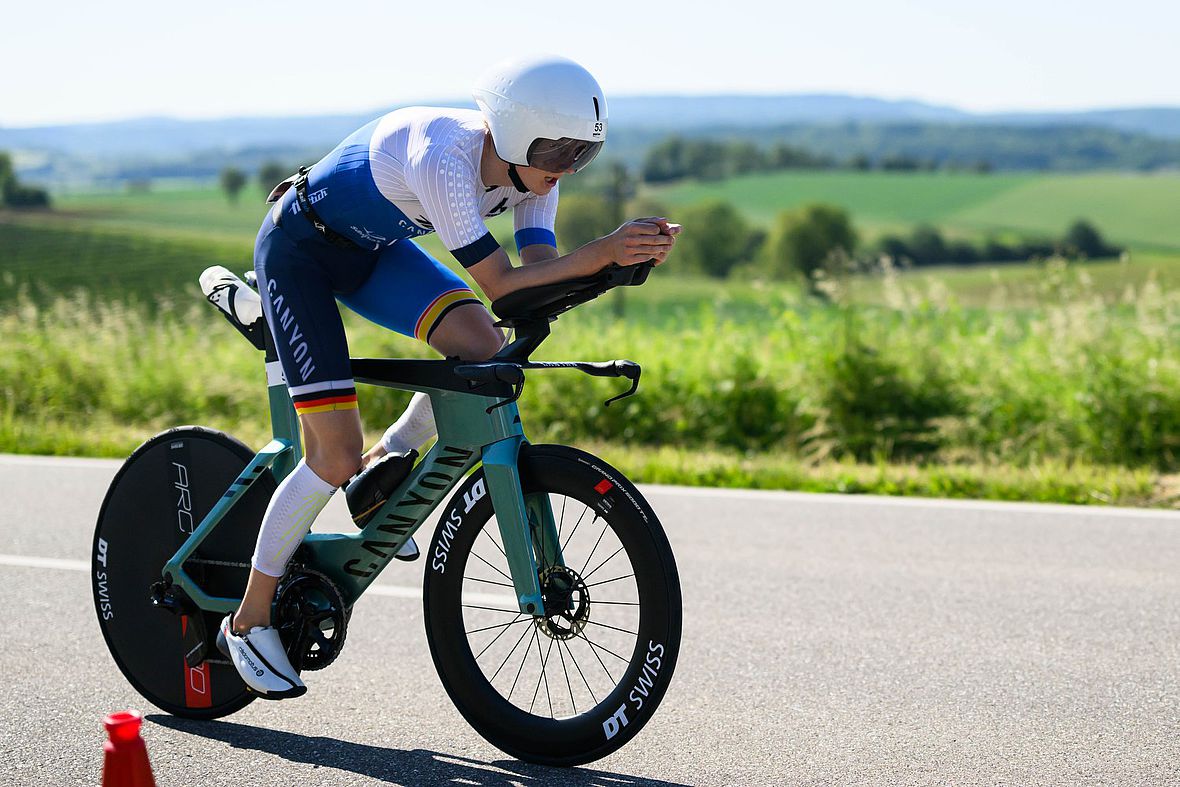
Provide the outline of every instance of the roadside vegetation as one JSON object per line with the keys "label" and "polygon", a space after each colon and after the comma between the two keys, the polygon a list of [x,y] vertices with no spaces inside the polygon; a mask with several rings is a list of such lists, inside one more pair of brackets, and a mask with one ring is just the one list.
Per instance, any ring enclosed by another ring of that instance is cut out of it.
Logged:
{"label": "roadside vegetation", "polygon": [[[1040,306],[1015,312],[962,308],[944,292],[912,290],[894,278],[885,280],[886,304],[865,306],[818,300],[786,287],[719,293],[706,282],[662,282],[657,272],[650,300],[641,289],[628,293],[628,320],[616,321],[608,303],[595,303],[563,318],[539,357],[551,359],[635,358],[645,365],[641,395],[604,409],[618,384],[558,371],[530,375],[523,406],[531,439],[601,446],[609,459],[618,456],[645,481],[1064,501],[1169,504],[1169,477],[1180,468],[1180,292],[1145,284],[1123,305],[1108,307],[1066,263],[1057,263],[1045,281]],[[105,300],[82,293],[41,304],[23,296],[5,308],[0,325],[0,451],[121,456],[159,428],[195,421],[217,425],[259,446],[267,426],[260,357],[209,308],[188,298],[154,305]],[[425,357],[423,347],[348,316],[354,355]],[[405,403],[405,394],[364,387],[361,408],[370,439],[375,439]]]}
{"label": "roadside vegetation", "polygon": [[[1180,256],[1137,241],[1118,261],[1107,259],[1106,223],[1120,226],[1117,211],[1068,227],[1030,264],[908,265],[909,254],[882,260],[882,235],[836,204],[791,203],[765,221],[746,216],[732,203],[713,201],[668,210],[687,225],[674,269],[659,270],[647,286],[602,299],[563,317],[539,357],[553,359],[635,358],[645,369],[640,395],[604,409],[617,384],[559,371],[531,374],[523,405],[531,440],[583,444],[648,482],[1140,505],[1175,505],[1180,497]],[[202,301],[195,278],[210,263],[246,271],[262,205],[243,187],[236,205],[215,188],[155,189],[150,184],[118,195],[64,196],[51,212],[0,211],[0,451],[123,456],[157,430],[191,421],[222,428],[257,446],[265,440],[268,422],[259,356]],[[654,215],[667,195],[628,180],[625,170],[604,168],[614,182],[564,195],[561,221],[608,232],[619,214]],[[939,199],[909,192],[911,220],[890,222],[897,240],[917,249],[935,234],[945,247],[984,242],[929,223]],[[346,314],[354,356],[426,357],[419,345]],[[405,394],[364,387],[361,410],[371,440],[401,411]],[[974,210],[1002,194],[987,189],[957,201],[953,213]],[[511,217],[498,217],[492,230],[511,250]],[[261,192],[280,171],[280,166],[254,181]],[[427,250],[446,259],[434,236],[426,237]],[[1097,243],[1099,262],[1079,245]],[[928,176],[871,174],[860,178]]]}

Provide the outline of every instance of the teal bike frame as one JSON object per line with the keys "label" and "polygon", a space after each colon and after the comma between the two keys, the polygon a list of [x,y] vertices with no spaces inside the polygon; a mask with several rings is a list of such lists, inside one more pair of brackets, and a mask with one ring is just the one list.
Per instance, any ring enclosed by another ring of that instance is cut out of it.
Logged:
{"label": "teal bike frame", "polygon": [[[482,462],[486,484],[469,490],[468,508],[485,494],[490,494],[521,612],[530,615],[544,614],[537,565],[563,565],[555,523],[547,494],[523,495],[517,461],[522,444],[527,443],[516,402],[430,387],[356,377],[356,381],[426,393],[431,398],[439,439],[365,527],[356,534],[307,534],[298,553],[305,565],[327,575],[340,589],[347,604],[352,605],[427,518],[469,472]],[[209,596],[184,569],[184,564],[268,467],[279,482],[294,469],[302,454],[299,422],[284,381],[271,379],[268,386],[273,438],[250,462],[163,569],[164,578],[183,591],[200,610],[223,613],[236,610],[241,599]]]}

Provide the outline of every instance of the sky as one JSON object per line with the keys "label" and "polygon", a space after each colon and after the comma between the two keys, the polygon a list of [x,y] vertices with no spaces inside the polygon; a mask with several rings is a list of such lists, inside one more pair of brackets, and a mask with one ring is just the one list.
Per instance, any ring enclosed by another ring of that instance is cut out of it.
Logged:
{"label": "sky", "polygon": [[651,4],[613,0],[535,3],[452,0],[442,3],[283,1],[178,3],[136,0],[33,2],[16,0],[0,12],[0,126],[29,126],[153,116],[200,118],[360,112],[403,103],[465,97],[478,74],[501,58],[520,53],[550,52],[572,57],[594,73],[608,96],[719,93],[838,93],[925,101],[974,111],[1051,110],[1141,106],[1180,106],[1180,55],[1175,44],[1180,25],[1180,3],[1138,0],[1115,3],[994,0],[984,3],[949,0],[835,0],[805,3],[753,0]]}

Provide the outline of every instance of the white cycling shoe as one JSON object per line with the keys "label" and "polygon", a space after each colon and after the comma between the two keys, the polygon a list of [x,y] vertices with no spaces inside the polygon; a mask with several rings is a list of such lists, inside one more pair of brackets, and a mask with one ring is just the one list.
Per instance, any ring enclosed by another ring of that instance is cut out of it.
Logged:
{"label": "white cycling shoe", "polygon": [[217,637],[217,647],[231,662],[248,687],[255,693],[266,699],[283,699],[301,696],[308,690],[289,660],[276,629],[272,627],[254,627],[246,634],[237,634],[232,631],[232,613],[223,619]]}
{"label": "white cycling shoe", "polygon": [[211,266],[203,271],[199,279],[200,285],[208,300],[224,312],[234,322],[245,328],[249,328],[262,317],[263,311],[260,295],[224,266]]}

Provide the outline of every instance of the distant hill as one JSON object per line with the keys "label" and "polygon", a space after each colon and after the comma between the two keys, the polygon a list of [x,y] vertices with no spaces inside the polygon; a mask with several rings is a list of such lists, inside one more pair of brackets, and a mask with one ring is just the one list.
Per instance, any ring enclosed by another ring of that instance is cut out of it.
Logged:
{"label": "distant hill", "polygon": [[[613,154],[636,162],[646,144],[670,133],[765,137],[794,141],[821,140],[824,151],[844,153],[853,148],[828,141],[828,128],[845,129],[836,135],[853,146],[910,133],[916,128],[976,128],[972,135],[1021,139],[1022,157],[1033,167],[1053,167],[1054,129],[1068,129],[1077,140],[1079,127],[1116,134],[1180,141],[1180,106],[1062,113],[972,113],[947,106],[834,94],[806,95],[718,95],[617,97],[610,102]],[[15,151],[18,170],[28,177],[58,183],[74,180],[182,175],[205,176],[229,161],[249,167],[270,156],[289,161],[314,159],[359,126],[394,106],[365,112],[319,116],[232,118],[208,120],[145,118],[109,122],[22,128],[0,128],[0,149]],[[1105,154],[1089,161],[1083,156],[1068,166],[1157,166],[1172,155],[1172,145],[1156,146],[1152,153],[1131,160]],[[952,153],[958,159],[983,158],[987,154],[958,150]],[[472,106],[467,100],[430,102],[442,106]],[[885,148],[852,150],[870,155],[890,152]],[[949,134],[925,133],[926,143]],[[916,154],[931,157],[944,154],[918,150]],[[996,161],[998,166],[1021,166]],[[1030,129],[1026,139],[1020,129]],[[1049,146],[1038,153],[1037,145]]]}

